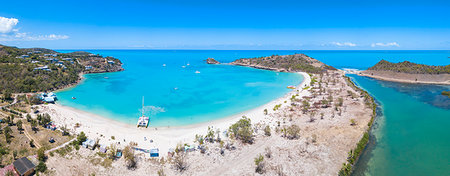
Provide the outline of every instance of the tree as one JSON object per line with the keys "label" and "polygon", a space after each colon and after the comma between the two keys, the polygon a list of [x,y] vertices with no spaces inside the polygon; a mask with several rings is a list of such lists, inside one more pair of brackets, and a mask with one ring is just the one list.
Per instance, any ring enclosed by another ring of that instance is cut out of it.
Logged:
{"label": "tree", "polygon": [[20,119],[16,124],[18,130],[20,131],[24,130],[23,129],[22,121]]}
{"label": "tree", "polygon": [[3,94],[3,99],[6,100],[11,100],[12,98],[11,90],[8,89],[4,91]]}
{"label": "tree", "polygon": [[32,130],[36,133],[38,129],[37,126],[37,124],[36,120],[32,119],[31,122],[31,126]]}
{"label": "tree", "polygon": [[263,174],[265,172],[264,167],[265,163],[264,162],[264,156],[261,154],[259,154],[254,160],[256,167],[255,172],[260,173],[258,174]]}
{"label": "tree", "polygon": [[32,119],[31,115],[29,114],[26,115],[27,122],[30,122]]}
{"label": "tree", "polygon": [[15,149],[13,152],[13,155],[14,161],[17,157],[17,151]]}
{"label": "tree", "polygon": [[34,140],[32,138],[30,142],[30,147],[34,148],[35,147]]}
{"label": "tree", "polygon": [[37,152],[38,160],[43,162],[43,160],[44,162],[46,158],[45,153],[45,149],[43,148],[39,148]]}
{"label": "tree", "polygon": [[68,130],[67,125],[63,125],[65,126],[61,127],[62,135],[65,136],[69,134]]}
{"label": "tree", "polygon": [[303,106],[302,110],[305,115],[306,111],[307,113],[309,108],[310,106],[310,105],[308,101],[304,100],[302,103],[302,108]]}
{"label": "tree", "polygon": [[85,140],[86,142],[87,138],[84,132],[82,131],[77,137],[77,141],[78,145],[81,145]]}
{"label": "tree", "polygon": [[253,130],[251,127],[251,120],[248,118],[244,116],[239,120],[239,121],[229,127],[229,130],[231,134],[234,138],[239,139],[243,142],[246,143],[252,143],[253,141]]}
{"label": "tree", "polygon": [[8,126],[6,126],[3,130],[3,132],[5,136],[6,142],[9,143],[11,142],[11,137],[12,137],[10,133],[12,132],[11,128]]}
{"label": "tree", "polygon": [[43,173],[44,172],[48,169],[47,168],[46,164],[42,161],[40,161],[38,165],[36,167],[36,171],[39,172]]}

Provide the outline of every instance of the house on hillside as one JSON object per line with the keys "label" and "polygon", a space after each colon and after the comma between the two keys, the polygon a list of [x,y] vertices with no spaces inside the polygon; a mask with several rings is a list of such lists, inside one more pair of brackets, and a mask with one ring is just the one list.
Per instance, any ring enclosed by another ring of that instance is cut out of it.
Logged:
{"label": "house on hillside", "polygon": [[28,176],[33,174],[35,169],[36,165],[31,162],[28,158],[24,157],[13,162],[14,168],[19,175],[22,176]]}

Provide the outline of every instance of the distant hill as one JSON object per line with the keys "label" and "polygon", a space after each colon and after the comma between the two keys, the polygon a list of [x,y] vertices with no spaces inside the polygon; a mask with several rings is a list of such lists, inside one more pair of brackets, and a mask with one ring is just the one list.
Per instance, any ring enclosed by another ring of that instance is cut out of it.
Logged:
{"label": "distant hill", "polygon": [[89,73],[112,72],[123,70],[121,60],[111,57],[105,57],[85,52],[65,53],[59,53],[53,50],[42,48],[27,48],[23,49],[15,47],[0,45],[0,93],[5,92],[5,91],[14,93],[50,91],[66,87],[76,83],[80,80],[80,73]]}
{"label": "distant hill", "polygon": [[282,72],[298,72],[319,73],[324,72],[327,70],[336,70],[335,68],[327,65],[315,59],[303,54],[296,54],[292,55],[281,55],[283,56],[275,55],[265,57],[249,58],[245,58],[239,59],[229,64],[236,65],[246,66],[253,67],[263,69],[274,70]]}
{"label": "distant hill", "polygon": [[375,71],[389,71],[402,73],[415,74],[450,74],[450,65],[444,66],[434,66],[430,65],[418,64],[407,61],[402,62],[398,63],[393,63],[385,60],[381,60],[375,65],[369,68],[368,70]]}

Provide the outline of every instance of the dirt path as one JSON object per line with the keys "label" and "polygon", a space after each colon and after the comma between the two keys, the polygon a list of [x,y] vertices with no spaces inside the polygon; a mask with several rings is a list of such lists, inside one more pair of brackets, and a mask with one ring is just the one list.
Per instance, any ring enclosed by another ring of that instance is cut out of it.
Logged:
{"label": "dirt path", "polygon": [[60,145],[56,147],[46,151],[46,153],[48,153],[59,149],[63,147],[64,147],[72,142],[73,141],[77,139],[75,138],[72,139],[67,142]]}
{"label": "dirt path", "polygon": [[27,138],[31,141],[32,139],[34,141],[34,145],[38,148],[42,147],[41,146],[37,141],[38,140],[36,140],[28,133],[27,128],[24,128],[24,133]]}

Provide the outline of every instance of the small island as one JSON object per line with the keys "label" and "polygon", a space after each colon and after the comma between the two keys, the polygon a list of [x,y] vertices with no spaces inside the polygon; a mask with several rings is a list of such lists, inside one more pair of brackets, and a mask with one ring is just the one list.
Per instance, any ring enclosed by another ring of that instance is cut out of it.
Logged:
{"label": "small island", "polygon": [[398,63],[394,63],[384,60],[382,60],[375,65],[364,71],[359,72],[359,75],[365,76],[388,81],[411,83],[437,84],[450,84],[450,65],[442,66],[433,66],[413,63],[408,61]]}
{"label": "small island", "polygon": [[219,62],[213,58],[209,58],[206,60],[207,64],[220,64],[220,62]]}

